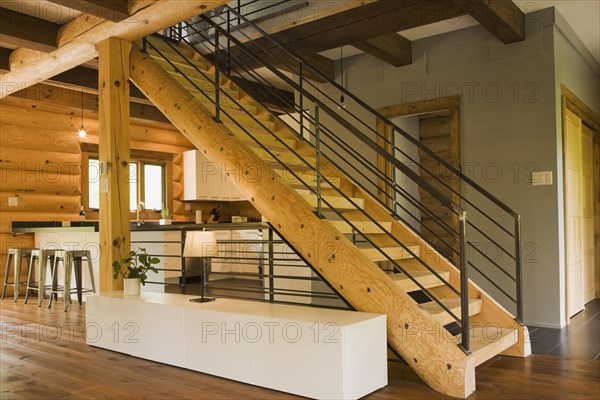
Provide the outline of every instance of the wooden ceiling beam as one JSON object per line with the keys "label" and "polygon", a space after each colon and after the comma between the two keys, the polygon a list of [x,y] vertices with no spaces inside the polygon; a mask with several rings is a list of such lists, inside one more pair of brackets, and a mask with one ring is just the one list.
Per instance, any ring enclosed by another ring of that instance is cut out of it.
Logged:
{"label": "wooden ceiling beam", "polygon": [[0,46],[12,48],[22,47],[44,52],[49,52],[53,51],[57,48],[56,41],[57,36],[60,25],[43,19],[24,14],[5,8],[0,8]]}
{"label": "wooden ceiling beam", "polygon": [[525,15],[512,0],[453,0],[453,2],[470,15],[495,36],[505,44],[521,41],[525,39]]}
{"label": "wooden ceiling beam", "polygon": [[389,34],[359,42],[352,43],[352,46],[385,62],[394,66],[398,67],[412,64],[412,42],[399,34],[395,33]]}
{"label": "wooden ceiling beam", "polygon": [[[97,91],[84,91],[72,88],[57,86],[47,83],[42,84],[38,84],[4,98],[2,104],[25,106],[37,109],[64,113],[66,111],[70,111],[70,114],[80,116],[82,107],[82,95],[83,97],[83,108],[86,115],[92,114],[97,116],[98,110],[98,96]],[[155,106],[151,105],[134,102],[130,102],[130,117],[132,121],[146,123],[150,123],[157,126],[173,128],[170,122]]]}
{"label": "wooden ceiling beam", "polygon": [[125,20],[130,16],[128,0],[49,0],[50,2],[72,9],[79,11],[85,14],[92,15],[99,18],[115,22],[119,22]]}
{"label": "wooden ceiling beam", "polygon": [[77,38],[54,51],[34,59],[24,59],[21,63],[24,67],[0,76],[0,98],[3,98],[15,92],[44,81],[60,73],[76,67],[98,56],[96,48],[97,43],[109,37],[118,37],[126,40],[133,41],[150,34],[202,13],[227,2],[227,0],[189,0],[185,1],[173,0],[159,0],[142,9],[121,22],[105,21],[81,33]]}
{"label": "wooden ceiling beam", "polygon": [[[400,31],[464,15],[467,12],[460,8],[451,0],[380,0],[286,29],[272,34],[273,38],[297,52],[306,58],[325,50],[355,43],[362,43],[366,41]],[[267,57],[264,55],[273,52],[276,56],[280,52],[269,38],[257,38],[252,42],[259,57]],[[381,44],[383,38],[374,42]],[[375,51],[374,47],[371,43],[371,48]]]}
{"label": "wooden ceiling beam", "polygon": [[[94,91],[98,89],[98,71],[97,69],[80,66],[61,73],[48,79],[45,83],[54,86],[58,85],[63,87],[67,86],[77,89],[85,89]],[[14,50],[0,47],[0,71],[5,72],[10,71],[9,64],[10,55]],[[144,95],[137,87],[130,82],[130,94],[132,101],[143,102],[148,102],[147,98]]]}

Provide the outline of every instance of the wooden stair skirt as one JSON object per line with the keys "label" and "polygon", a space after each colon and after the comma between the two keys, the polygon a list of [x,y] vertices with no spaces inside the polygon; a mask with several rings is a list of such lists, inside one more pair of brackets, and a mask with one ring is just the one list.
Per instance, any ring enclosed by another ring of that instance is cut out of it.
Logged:
{"label": "wooden stair skirt", "polygon": [[[315,215],[316,197],[307,189],[297,191],[298,180],[272,173],[273,163],[259,151],[254,151],[224,124],[216,123],[207,107],[201,103],[170,74],[137,47],[133,46],[130,58],[130,78],[182,133],[189,140],[212,161],[222,164],[254,165],[253,179],[243,179],[235,183],[238,189],[253,205],[344,298],[359,311],[387,314],[388,342],[411,366],[424,381],[435,390],[456,397],[466,397],[475,390],[475,366],[488,355],[492,356],[505,349],[516,355],[524,352],[514,348],[515,336],[523,334],[513,335],[507,330],[495,340],[488,343],[489,337],[476,333],[483,339],[472,342],[477,351],[468,356],[456,345],[460,339],[436,340],[450,335],[443,325],[447,320],[433,305],[419,305],[407,294],[417,286],[407,277],[387,275],[376,263],[388,259],[375,249],[359,249],[346,236],[352,234],[353,229],[346,222],[321,219]],[[353,225],[359,230],[377,237],[386,232],[398,233],[405,229],[382,209],[373,211],[380,226],[372,222],[354,221]],[[469,312],[485,321],[487,317],[483,310],[500,309],[498,305],[473,285]],[[341,197],[325,195],[337,208],[354,210],[371,206],[376,202],[358,190],[350,201]],[[422,285],[439,290],[440,281],[417,268],[410,269]],[[445,279],[454,280],[456,271],[440,256],[433,267]],[[408,255],[404,249],[381,246],[390,258],[405,262]],[[408,248],[416,255],[432,250],[422,244]],[[513,326],[512,319],[507,313],[499,317],[506,326]],[[448,305],[460,315],[460,305],[453,304],[450,298]],[[282,156],[294,162],[290,155],[282,152]],[[341,185],[337,176],[337,181],[330,181],[334,186]],[[411,243],[423,243],[417,236]],[[310,177],[312,171],[300,172]],[[334,193],[331,187],[327,193]]]}

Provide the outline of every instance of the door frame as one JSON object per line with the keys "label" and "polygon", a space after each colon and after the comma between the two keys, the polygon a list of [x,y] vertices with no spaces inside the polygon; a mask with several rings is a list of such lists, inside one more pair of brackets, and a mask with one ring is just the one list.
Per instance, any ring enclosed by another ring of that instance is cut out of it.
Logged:
{"label": "door frame", "polygon": [[[563,216],[564,222],[563,226],[564,250],[565,248],[563,275],[564,273],[565,303],[564,312],[566,324],[570,324],[569,305],[569,285],[567,265],[566,243],[567,237],[565,233],[566,227],[566,210],[564,209],[565,199],[564,189],[566,184],[565,163],[565,134],[567,126],[566,112],[569,110],[579,117],[584,123],[594,131],[594,147],[593,151],[594,162],[600,166],[600,117],[567,87],[561,83],[561,102],[562,136],[563,184]],[[600,191],[600,173],[598,173],[598,168],[594,168],[594,223],[595,249],[594,253],[595,261],[595,292],[596,298],[600,297]]]}
{"label": "door frame", "polygon": [[[456,95],[428,100],[392,105],[377,109],[378,113],[389,120],[399,117],[405,117],[422,115],[445,111],[450,111],[450,125],[451,137],[456,140],[457,150],[460,160],[460,96]],[[386,124],[381,119],[377,119],[376,123],[377,137],[377,144],[389,152],[392,152],[391,143],[393,143],[392,132]],[[377,169],[389,178],[393,178],[393,169],[390,163],[385,158],[378,154],[377,157]],[[382,180],[378,178],[377,184],[380,195],[380,199],[390,206],[392,193],[388,185]]]}

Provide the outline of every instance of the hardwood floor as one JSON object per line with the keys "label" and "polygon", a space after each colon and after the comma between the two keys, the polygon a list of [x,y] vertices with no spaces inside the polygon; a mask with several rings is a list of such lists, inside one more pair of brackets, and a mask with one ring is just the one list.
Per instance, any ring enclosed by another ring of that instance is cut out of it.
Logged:
{"label": "hardwood floor", "polygon": [[[1,319],[0,364],[0,399],[162,399],[166,398],[189,399],[294,399],[294,396],[136,358],[85,345],[85,306],[73,305],[66,314],[59,306],[51,309],[6,299],[0,302]],[[471,399],[600,399],[600,360],[578,360],[550,355],[534,355],[525,359],[498,356],[479,367],[477,374],[477,390]],[[395,399],[450,399],[427,388],[410,369],[401,363],[391,362],[389,366],[389,385],[366,398],[374,400]],[[294,368],[290,361],[290,370]]]}
{"label": "hardwood floor", "polygon": [[570,324],[566,327],[561,329],[540,328],[531,326],[529,327],[532,352],[536,354],[543,354],[554,355],[574,359],[600,359],[600,299],[596,299],[585,305],[585,309],[573,317]]}

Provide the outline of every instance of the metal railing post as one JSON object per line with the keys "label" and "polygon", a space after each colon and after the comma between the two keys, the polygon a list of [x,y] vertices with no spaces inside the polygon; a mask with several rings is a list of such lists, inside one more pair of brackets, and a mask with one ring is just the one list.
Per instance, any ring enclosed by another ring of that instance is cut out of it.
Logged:
{"label": "metal railing post", "polygon": [[517,318],[516,318],[519,323],[523,323],[524,319],[523,312],[523,298],[522,275],[521,252],[521,226],[520,215],[516,214],[515,219],[515,254],[516,292],[516,296]]}
{"label": "metal railing post", "polygon": [[269,225],[268,232],[268,272],[269,286],[268,290],[269,296],[269,302],[273,303],[275,301],[274,290],[274,258],[273,229]]}
{"label": "metal railing post", "polygon": [[220,113],[221,112],[220,107],[221,94],[220,81],[219,55],[219,50],[220,34],[219,30],[216,30],[215,35],[215,56],[214,60],[215,64],[215,118],[216,122],[221,122]]}
{"label": "metal railing post", "polygon": [[229,10],[227,10],[227,33],[228,31],[227,40],[227,72],[230,77],[231,75],[231,39],[230,41],[231,33],[231,14]]}
{"label": "metal railing post", "polygon": [[300,124],[300,137],[304,137],[304,97],[303,90],[304,92],[303,83],[303,64],[300,60],[299,67],[299,83],[300,87],[299,96]]}
{"label": "metal railing post", "polygon": [[316,144],[315,142],[316,154],[316,164],[315,168],[316,172],[316,179],[317,211],[317,216],[320,218],[324,218],[322,211],[322,178],[320,165],[321,163],[321,137],[320,114],[320,110],[319,106],[315,106],[315,126],[316,124],[315,136]]}
{"label": "metal railing post", "polygon": [[460,252],[461,260],[460,288],[461,308],[461,347],[466,354],[470,354],[470,336],[469,308],[468,271],[467,273],[468,262],[466,254],[466,228],[467,216],[466,211],[463,210],[459,215]]}

